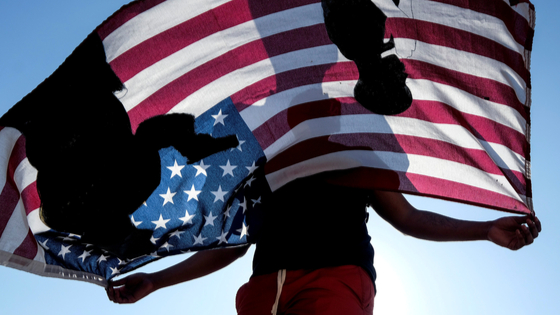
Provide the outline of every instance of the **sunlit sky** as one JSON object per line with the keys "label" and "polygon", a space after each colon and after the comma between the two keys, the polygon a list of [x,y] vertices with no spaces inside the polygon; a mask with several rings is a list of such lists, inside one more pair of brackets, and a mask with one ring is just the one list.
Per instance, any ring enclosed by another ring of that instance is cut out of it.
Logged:
{"label": "sunlit sky", "polygon": [[[543,223],[543,231],[534,244],[519,251],[512,252],[487,242],[439,243],[418,240],[402,235],[372,212],[368,226],[376,253],[375,266],[378,274],[374,314],[498,314],[559,314],[557,299],[560,292],[560,257],[559,252],[560,230],[560,215],[557,210],[559,190],[558,146],[560,131],[560,106],[553,94],[560,90],[556,72],[560,67],[557,49],[560,42],[559,2],[552,0],[533,0],[537,13],[536,34],[532,57],[533,92],[531,147],[532,176],[535,211]],[[250,278],[253,247],[247,255],[230,266],[208,277],[161,290],[133,305],[115,305],[107,299],[103,288],[93,284],[42,277],[0,266],[0,313],[8,315],[15,314],[133,314],[171,313],[176,314],[235,314],[235,297],[238,287]],[[5,112],[55,70],[72,51],[97,25],[128,1],[124,0],[57,0],[53,1],[23,0],[2,0],[0,6],[0,115]],[[455,217],[476,220],[488,220],[507,215],[501,212],[419,197],[409,197],[410,202],[418,208],[434,211]],[[164,259],[144,267],[140,271],[150,272],[181,261],[186,255]]]}

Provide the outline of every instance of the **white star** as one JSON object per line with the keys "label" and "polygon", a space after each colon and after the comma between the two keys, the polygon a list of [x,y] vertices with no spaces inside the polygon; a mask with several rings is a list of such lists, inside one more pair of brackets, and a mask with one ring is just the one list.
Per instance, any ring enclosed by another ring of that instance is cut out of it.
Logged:
{"label": "white star", "polygon": [[237,139],[239,144],[236,148],[232,148],[230,152],[235,150],[236,149],[242,152],[243,152],[242,149],[241,145],[245,143],[247,141],[241,140],[239,140],[238,136]]}
{"label": "white star", "polygon": [[227,174],[231,175],[233,178],[233,170],[238,167],[230,165],[230,161],[228,160],[226,164],[227,165],[221,166],[222,165],[218,166],[224,170],[223,177]]}
{"label": "white star", "polygon": [[106,256],[103,254],[98,258],[97,263],[99,264],[104,261],[107,261],[107,258],[110,256]]}
{"label": "white star", "polygon": [[169,202],[172,202],[170,203],[174,204],[172,197],[177,193],[176,192],[172,193],[171,194],[170,189],[169,187],[166,194],[160,194],[161,197],[164,198],[164,202],[163,205],[164,205]]}
{"label": "white star", "polygon": [[244,214],[247,209],[247,202],[245,196],[242,204],[241,202],[239,205],[242,209],[243,207],[243,212]]}
{"label": "white star", "polygon": [[91,256],[91,254],[89,254],[93,251],[88,251],[84,250],[84,252],[77,258],[81,258],[82,259],[82,263],[84,262],[87,257]]}
{"label": "white star", "polygon": [[208,238],[203,238],[200,233],[200,235],[197,237],[193,235],[195,241],[193,245],[193,246],[199,244],[203,245],[203,241],[207,239]]}
{"label": "white star", "polygon": [[181,225],[192,224],[193,224],[192,219],[193,218],[195,217],[195,214],[191,215],[190,216],[187,209],[185,215],[185,216],[181,218],[178,218],[184,223]]}
{"label": "white star", "polygon": [[180,235],[184,233],[184,231],[181,231],[177,230],[171,233],[170,234],[169,238],[176,237],[180,239]]}
{"label": "white star", "polygon": [[219,245],[223,243],[228,243],[227,239],[226,237],[228,233],[222,231],[222,232],[221,236],[215,238],[219,240],[218,246]]}
{"label": "white star", "polygon": [[155,246],[156,242],[161,238],[155,238],[152,234],[152,238],[151,236],[150,240]]}
{"label": "white star", "polygon": [[255,200],[256,199],[251,199],[253,203],[253,208],[256,204],[260,204],[261,202],[261,197],[259,197],[259,198]]}
{"label": "white star", "polygon": [[173,245],[172,245],[167,242],[164,243],[166,244],[164,244],[159,248],[165,248],[169,253],[170,247],[173,247]]}
{"label": "white star", "polygon": [[143,221],[135,221],[134,217],[133,216],[132,214],[131,218],[131,222],[136,226],[134,227],[138,227],[142,222]]}
{"label": "white star", "polygon": [[204,216],[206,220],[205,225],[203,226],[210,225],[214,226],[214,221],[217,217],[213,216],[213,215],[211,212],[209,216]]}
{"label": "white star", "polygon": [[224,216],[229,217],[230,217],[230,213],[231,207],[230,205],[223,214]]}
{"label": "white star", "polygon": [[194,186],[194,183],[189,191],[185,190],[184,193],[188,194],[189,197],[188,198],[187,202],[191,200],[192,199],[196,199],[194,200],[198,201],[198,196],[201,192],[202,191],[197,191]]}
{"label": "white star", "polygon": [[150,254],[150,256],[154,257],[158,258],[156,257],[160,257],[157,253],[157,251],[154,251],[154,252]]}
{"label": "white star", "polygon": [[221,186],[220,184],[219,187],[217,191],[211,191],[211,193],[215,195],[215,198],[214,203],[220,200],[223,202],[224,202],[224,196],[229,192],[227,191],[222,191]]}
{"label": "white star", "polygon": [[247,186],[251,187],[252,182],[256,180],[254,177],[252,177],[248,179],[244,187],[248,187]]}
{"label": "white star", "polygon": [[258,170],[258,166],[255,165],[255,161],[253,161],[252,165],[247,167],[246,165],[247,170],[248,168],[249,174],[252,174],[257,168]]}
{"label": "white star", "polygon": [[220,109],[219,113],[217,115],[213,115],[211,116],[215,119],[214,126],[220,123],[225,126],[224,119],[229,115],[226,115],[222,114],[222,110]]}
{"label": "white star", "polygon": [[205,171],[212,165],[204,165],[203,160],[201,160],[199,165],[193,165],[193,166],[197,171],[196,175],[195,173],[195,177],[196,177],[201,174],[207,176],[207,172]]}
{"label": "white star", "polygon": [[160,216],[158,220],[156,221],[150,221],[155,224],[156,224],[156,227],[153,229],[155,230],[159,228],[162,228],[167,229],[166,227],[166,223],[170,221],[170,219],[166,219],[166,220],[163,219],[161,213]]}
{"label": "white star", "polygon": [[174,165],[166,168],[172,171],[171,177],[169,178],[172,178],[177,175],[181,177],[182,178],[181,170],[186,166],[182,165],[180,167],[177,163],[177,162],[175,159]]}
{"label": "white star", "polygon": [[238,230],[237,231],[241,233],[240,235],[240,239],[244,237],[245,235],[248,236],[249,236],[248,230],[249,228],[249,226],[246,226],[244,222],[242,224],[242,228]]}
{"label": "white star", "polygon": [[113,275],[120,274],[120,269],[119,271],[118,267],[112,268],[114,267],[109,267],[111,271],[111,275]]}
{"label": "white star", "polygon": [[124,261],[117,257],[118,261],[118,266],[123,265],[125,265],[127,262],[128,261]]}
{"label": "white star", "polygon": [[67,246],[67,247],[63,245],[61,247],[60,253],[59,251],[58,256],[62,256],[64,261],[65,257],[66,254],[72,252],[68,249],[73,246],[71,245]]}
{"label": "white star", "polygon": [[44,249],[49,250],[51,249],[46,245],[48,241],[48,240],[47,238],[44,242],[40,242],[41,245]]}

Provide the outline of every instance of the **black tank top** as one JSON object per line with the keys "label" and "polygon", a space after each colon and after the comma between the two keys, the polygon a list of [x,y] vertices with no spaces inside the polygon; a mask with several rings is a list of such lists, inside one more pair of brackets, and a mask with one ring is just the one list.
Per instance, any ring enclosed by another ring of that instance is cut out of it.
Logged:
{"label": "black tank top", "polygon": [[371,238],[368,233],[366,224],[368,192],[360,189],[338,186],[326,183],[319,175],[296,180],[275,191],[263,210],[263,222],[256,239],[256,249],[253,261],[253,276],[276,272],[282,269],[294,270],[299,269],[314,269],[346,265],[356,265],[362,267],[375,283],[376,274],[373,265],[374,250],[370,242]]}

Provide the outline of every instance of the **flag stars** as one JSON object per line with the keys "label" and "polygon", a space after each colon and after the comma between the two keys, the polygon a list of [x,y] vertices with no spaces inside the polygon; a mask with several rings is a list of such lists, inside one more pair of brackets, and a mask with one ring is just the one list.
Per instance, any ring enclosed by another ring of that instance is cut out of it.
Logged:
{"label": "flag stars", "polygon": [[91,254],[92,250],[89,251],[85,250],[84,251],[84,252],[77,258],[82,259],[82,263],[84,263],[85,259],[90,256],[91,256]]}
{"label": "flag stars", "polygon": [[227,238],[227,234],[229,233],[222,231],[221,235],[215,238],[219,240],[218,246],[219,245],[223,243],[227,243],[226,244],[228,243]]}
{"label": "flag stars", "polygon": [[246,226],[244,222],[242,224],[242,228],[237,230],[240,234],[240,239],[241,239],[245,236],[249,236],[248,229],[249,231],[249,226]]}
{"label": "flag stars", "polygon": [[135,216],[131,215],[131,221],[135,227],[137,227],[144,221],[135,221],[134,217]]}
{"label": "flag stars", "polygon": [[187,209],[185,212],[185,216],[179,219],[184,222],[183,223],[182,225],[191,224],[193,224],[192,220],[195,216],[195,214],[191,215],[189,213]]}
{"label": "flag stars", "polygon": [[180,235],[186,232],[177,230],[171,233],[170,234],[169,238],[171,239],[172,237],[176,237],[180,239]]}
{"label": "flag stars", "polygon": [[230,175],[233,177],[233,170],[238,167],[237,166],[233,166],[231,165],[229,159],[226,164],[227,165],[220,165],[219,167],[223,169],[224,171],[223,175],[221,176],[223,177],[229,174]]}
{"label": "flag stars", "polygon": [[198,237],[193,235],[194,241],[193,246],[198,244],[203,245],[204,240],[208,239],[206,237],[202,237],[202,236],[200,233]]}
{"label": "flag stars", "polygon": [[214,221],[217,217],[218,216],[213,216],[213,215],[211,212],[209,216],[204,216],[206,221],[205,220],[205,225],[203,226],[210,225],[214,226]]}
{"label": "flag stars", "polygon": [[46,245],[48,241],[48,240],[47,238],[44,242],[40,242],[41,246],[46,250],[50,250],[50,248]]}
{"label": "flag stars", "polygon": [[198,195],[203,191],[197,191],[195,188],[194,183],[189,191],[185,190],[184,193],[186,193],[188,196],[187,202],[191,200],[192,199],[196,199],[194,200],[198,201]]}
{"label": "flag stars", "polygon": [[259,199],[251,199],[253,203],[253,207],[256,205],[261,203],[261,197],[257,198]]}
{"label": "flag stars", "polygon": [[174,204],[173,199],[174,195],[175,197],[176,192],[172,193],[171,194],[170,189],[168,186],[167,193],[165,194],[160,194],[161,197],[164,198],[163,206],[169,202],[173,204]]}
{"label": "flag stars", "polygon": [[155,238],[152,234],[152,238],[151,236],[150,240],[155,246],[156,242],[161,238]]}
{"label": "flag stars", "polygon": [[193,165],[193,166],[197,171],[195,175],[195,177],[196,177],[201,174],[205,175],[203,176],[208,176],[206,170],[212,165],[205,165],[203,161],[204,160],[201,160],[199,165]]}
{"label": "flag stars", "polygon": [[246,141],[245,140],[241,140],[237,137],[238,142],[239,144],[236,148],[232,148],[230,152],[231,152],[237,149],[238,150],[243,153],[242,146]]}
{"label": "flag stars", "polygon": [[243,208],[243,212],[244,214],[247,209],[247,202],[245,197],[244,196],[243,202],[238,205],[242,208]]}
{"label": "flag stars", "polygon": [[254,160],[251,166],[246,166],[247,170],[248,168],[249,174],[252,174],[257,168],[258,170],[258,166],[255,165],[255,161]]}
{"label": "flag stars", "polygon": [[254,177],[250,177],[245,184],[244,188],[245,187],[251,187],[252,182],[256,180]]}
{"label": "flag stars", "polygon": [[176,159],[173,166],[169,166],[167,167],[172,173],[170,178],[172,178],[177,175],[178,176],[182,178],[181,170],[186,166],[182,165],[178,165]]}
{"label": "flag stars", "polygon": [[166,242],[160,247],[161,248],[159,249],[164,248],[169,252],[171,247],[175,247],[167,242]]}
{"label": "flag stars", "polygon": [[118,267],[109,267],[111,271],[111,275],[114,276],[112,275],[116,275],[120,274],[120,269],[119,271]]}
{"label": "flag stars", "polygon": [[226,115],[222,114],[222,110],[220,109],[219,113],[217,115],[213,115],[211,116],[215,119],[214,126],[215,126],[220,123],[221,124],[225,126],[224,119],[229,115]]}
{"label": "flag stars", "polygon": [[66,246],[62,245],[61,248],[60,253],[59,251],[58,256],[62,256],[63,260],[65,260],[65,255],[71,252],[69,249],[73,246],[72,245]]}
{"label": "flag stars", "polygon": [[156,221],[151,221],[157,226],[153,229],[155,230],[159,228],[167,229],[166,227],[166,223],[170,221],[170,219],[163,219],[162,214],[160,214],[160,216],[158,220]]}
{"label": "flag stars", "polygon": [[109,256],[106,256],[103,254],[98,258],[97,263],[99,264],[104,261],[106,262],[107,260],[108,257],[109,259]]}
{"label": "flag stars", "polygon": [[221,185],[220,184],[217,191],[211,191],[211,193],[215,195],[215,198],[214,203],[220,200],[223,202],[225,202],[224,197],[228,192],[229,191],[222,191]]}

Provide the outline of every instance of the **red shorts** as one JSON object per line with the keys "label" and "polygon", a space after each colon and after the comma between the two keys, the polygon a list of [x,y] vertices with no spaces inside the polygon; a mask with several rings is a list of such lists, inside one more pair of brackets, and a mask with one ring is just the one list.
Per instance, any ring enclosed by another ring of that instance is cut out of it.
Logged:
{"label": "red shorts", "polygon": [[[313,270],[288,270],[282,287],[278,305],[278,314],[303,315],[312,315],[316,314],[327,315],[352,315],[357,314],[364,315],[373,313],[375,291],[372,281],[368,275],[362,268],[357,266],[348,265],[338,267],[324,268]],[[243,285],[237,293],[236,302],[237,311],[239,315],[269,315],[275,303],[277,295],[277,273],[252,277],[249,282]]]}

